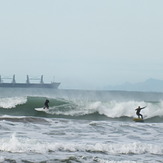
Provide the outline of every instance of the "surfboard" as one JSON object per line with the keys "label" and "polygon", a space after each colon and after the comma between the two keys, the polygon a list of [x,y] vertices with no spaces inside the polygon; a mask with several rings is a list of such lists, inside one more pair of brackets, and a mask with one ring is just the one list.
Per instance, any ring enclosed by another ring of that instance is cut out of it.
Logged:
{"label": "surfboard", "polygon": [[50,109],[44,108],[46,109],[42,108],[35,108],[36,111],[38,111],[46,112]]}
{"label": "surfboard", "polygon": [[144,120],[140,118],[133,118],[133,121],[138,122],[144,122]]}

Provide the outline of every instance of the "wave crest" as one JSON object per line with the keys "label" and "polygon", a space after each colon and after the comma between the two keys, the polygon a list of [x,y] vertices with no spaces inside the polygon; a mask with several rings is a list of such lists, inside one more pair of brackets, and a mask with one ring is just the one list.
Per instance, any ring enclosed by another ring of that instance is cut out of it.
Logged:
{"label": "wave crest", "polygon": [[146,120],[159,121],[163,121],[163,101],[154,101],[156,102],[148,101],[118,101],[114,100],[110,101],[105,101],[95,100],[97,101],[90,100],[92,101],[86,100],[73,100],[75,101],[56,98],[49,98],[50,102],[50,107],[49,111],[45,112],[38,112],[33,109],[43,107],[44,102],[46,98],[44,97],[35,97],[29,96],[31,97],[21,97],[5,98],[1,98],[0,103],[0,114],[2,115],[7,114],[5,115],[30,116],[37,116],[54,117],[75,118],[90,119],[90,118],[94,120],[99,119],[97,120],[108,119],[123,119],[130,120],[134,117],[138,117],[137,116],[135,112],[135,108],[140,105],[141,106],[147,106],[146,108],[141,111],[141,112],[144,116],[145,121]]}

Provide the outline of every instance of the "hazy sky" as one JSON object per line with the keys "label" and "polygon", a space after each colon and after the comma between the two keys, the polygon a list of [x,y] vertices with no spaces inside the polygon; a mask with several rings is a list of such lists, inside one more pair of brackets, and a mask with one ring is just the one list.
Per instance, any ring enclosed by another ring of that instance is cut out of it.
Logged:
{"label": "hazy sky", "polygon": [[55,75],[55,80],[62,83],[60,88],[75,88],[93,89],[102,88],[108,85],[114,85],[126,82],[140,82],[150,78],[163,79],[163,0],[0,0],[0,74],[3,76],[9,76],[16,75],[17,82],[26,80],[26,75],[28,74],[33,77],[44,74],[45,81],[51,81]]}

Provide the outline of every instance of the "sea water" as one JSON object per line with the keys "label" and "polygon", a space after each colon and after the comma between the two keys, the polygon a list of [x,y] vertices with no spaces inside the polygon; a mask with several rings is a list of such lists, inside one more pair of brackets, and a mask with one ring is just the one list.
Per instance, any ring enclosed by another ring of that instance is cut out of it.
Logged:
{"label": "sea water", "polygon": [[[156,93],[113,91],[84,91],[74,90],[28,89],[10,89],[0,88],[0,162],[7,163],[93,163],[163,163],[163,93]],[[139,106],[148,106],[140,112],[144,115],[145,122],[143,123],[134,122],[132,117],[136,117],[135,110]],[[45,112],[39,112],[34,109],[43,107],[44,101],[49,98],[50,109]]]}

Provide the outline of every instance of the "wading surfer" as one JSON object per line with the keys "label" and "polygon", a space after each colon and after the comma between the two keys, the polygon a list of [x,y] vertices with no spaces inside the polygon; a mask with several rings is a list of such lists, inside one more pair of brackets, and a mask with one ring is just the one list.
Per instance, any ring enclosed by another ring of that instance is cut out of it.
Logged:
{"label": "wading surfer", "polygon": [[141,119],[143,119],[143,115],[139,113],[141,112],[140,111],[146,107],[146,106],[141,108],[139,105],[138,108],[134,109],[136,110],[136,113],[139,119],[141,116]]}
{"label": "wading surfer", "polygon": [[48,106],[49,100],[46,99],[45,103],[44,104],[44,109],[49,109],[49,104]]}

